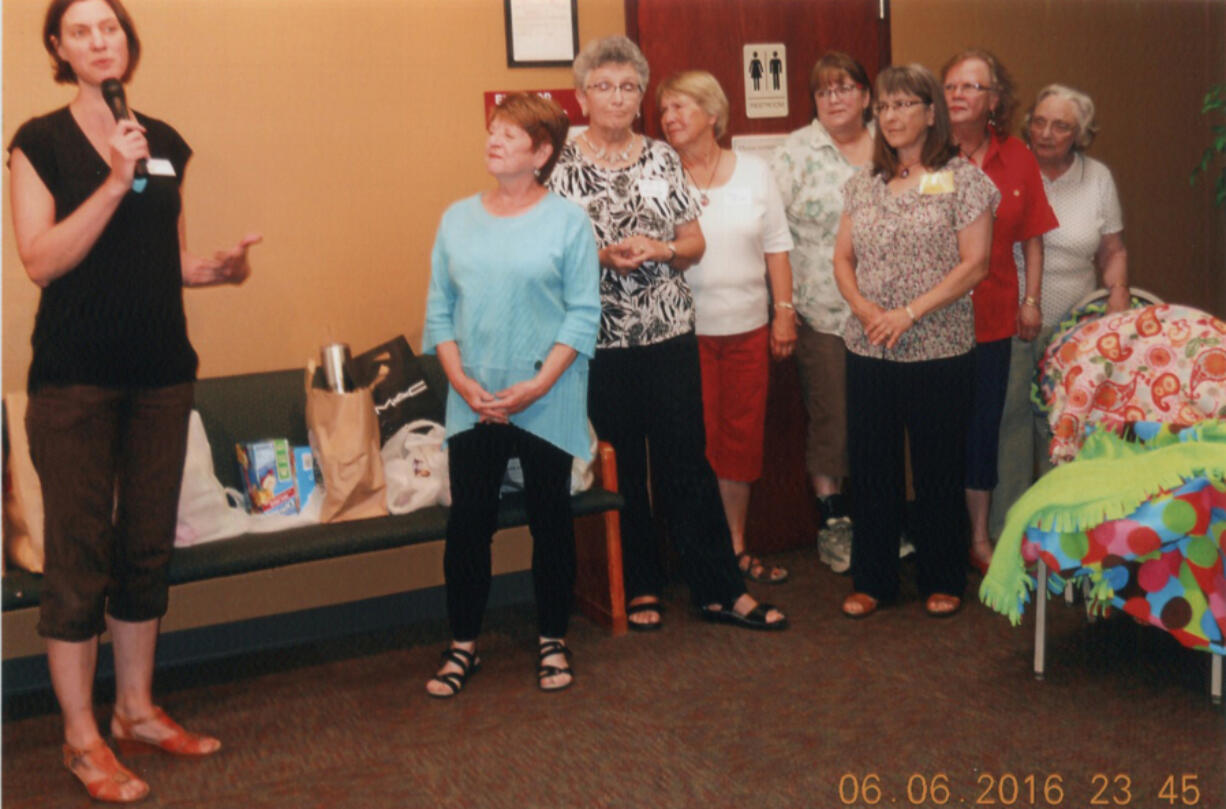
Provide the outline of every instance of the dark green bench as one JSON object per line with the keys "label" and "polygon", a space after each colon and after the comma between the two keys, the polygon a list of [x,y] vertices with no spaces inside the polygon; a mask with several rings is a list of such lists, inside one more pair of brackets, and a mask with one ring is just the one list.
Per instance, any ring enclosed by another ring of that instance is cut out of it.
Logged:
{"label": "dark green bench", "polygon": [[[169,573],[172,586],[310,562],[439,541],[444,537],[448,508],[432,507],[401,515],[301,527],[277,532],[248,534],[175,550]],[[303,370],[287,370],[204,379],[197,382],[196,401],[210,442],[217,476],[223,485],[240,489],[233,446],[237,441],[286,436],[295,444],[306,444],[304,379]],[[616,470],[611,448],[601,443],[596,487],[572,497],[579,562],[575,601],[581,612],[618,635],[626,630],[621,568],[619,513],[623,500],[616,490]],[[38,605],[42,576],[15,569],[3,576],[3,611],[8,612]],[[522,495],[504,496],[499,512],[499,527],[504,528],[527,525]],[[446,391],[446,380],[434,356],[419,358],[433,390]],[[612,490],[601,487],[604,480],[613,481]]]}

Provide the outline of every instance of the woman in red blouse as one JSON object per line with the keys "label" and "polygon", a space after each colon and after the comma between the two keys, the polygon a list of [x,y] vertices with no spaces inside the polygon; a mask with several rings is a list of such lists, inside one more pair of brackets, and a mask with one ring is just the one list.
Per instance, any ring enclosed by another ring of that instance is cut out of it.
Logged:
{"label": "woman in red blouse", "polygon": [[[971,526],[971,564],[984,573],[993,551],[987,528],[991,490],[996,487],[998,437],[1008,378],[1012,336],[1033,341],[1041,325],[1040,300],[1043,258],[1042,235],[1059,225],[1047,201],[1036,159],[1019,139],[1007,134],[1016,104],[1012,79],[993,54],[983,49],[969,49],[954,56],[941,70],[954,141],[964,156],[982,169],[997,186],[1002,197],[994,224],[988,276],[973,289],[976,340],[974,401],[967,441],[966,498]],[[1018,272],[1011,252],[1015,242],[1022,242],[1025,271],[1025,295],[1019,295]]]}

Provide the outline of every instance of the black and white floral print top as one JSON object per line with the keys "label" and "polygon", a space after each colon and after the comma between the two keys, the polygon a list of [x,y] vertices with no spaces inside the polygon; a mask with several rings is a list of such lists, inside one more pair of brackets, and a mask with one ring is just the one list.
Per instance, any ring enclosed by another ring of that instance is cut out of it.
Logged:
{"label": "black and white floral print top", "polygon": [[[675,238],[675,226],[699,219],[700,208],[688,190],[680,159],[674,150],[664,142],[645,137],[642,152],[632,165],[618,169],[601,168],[587,159],[573,141],[565,146],[547,184],[553,191],[585,208],[592,223],[599,249],[636,234],[667,242]],[[693,331],[695,322],[692,296],[683,274],[665,263],[649,261],[625,275],[602,265],[600,287],[602,310],[597,348],[620,348],[650,345]]]}

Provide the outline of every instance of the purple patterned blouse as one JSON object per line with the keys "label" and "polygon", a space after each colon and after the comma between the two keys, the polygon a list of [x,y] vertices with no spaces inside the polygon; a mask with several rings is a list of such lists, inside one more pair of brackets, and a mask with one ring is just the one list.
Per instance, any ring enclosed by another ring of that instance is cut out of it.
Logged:
{"label": "purple patterned blouse", "polygon": [[[844,186],[844,211],[851,219],[857,283],[860,293],[886,309],[900,308],[937,285],[960,261],[957,234],[987,210],[995,211],[1001,197],[994,183],[978,167],[961,157],[955,157],[936,175],[939,180],[947,171],[952,173],[952,190],[945,190],[949,182],[926,183],[894,197],[883,179],[868,168],[859,171]],[[929,313],[903,334],[893,350],[871,345],[858,318],[849,317],[844,334],[847,349],[858,355],[901,362],[912,362],[946,358],[970,352],[975,343],[973,307],[969,294],[941,309]],[[924,186],[934,186],[936,193],[920,193]]]}

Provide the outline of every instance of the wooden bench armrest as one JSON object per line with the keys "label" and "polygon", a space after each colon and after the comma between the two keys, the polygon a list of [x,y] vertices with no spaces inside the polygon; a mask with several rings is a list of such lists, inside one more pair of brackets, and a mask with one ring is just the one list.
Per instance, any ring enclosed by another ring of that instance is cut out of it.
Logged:
{"label": "wooden bench armrest", "polygon": [[594,465],[595,482],[607,491],[618,492],[618,481],[616,457],[614,449],[608,442],[598,441],[597,454]]}

